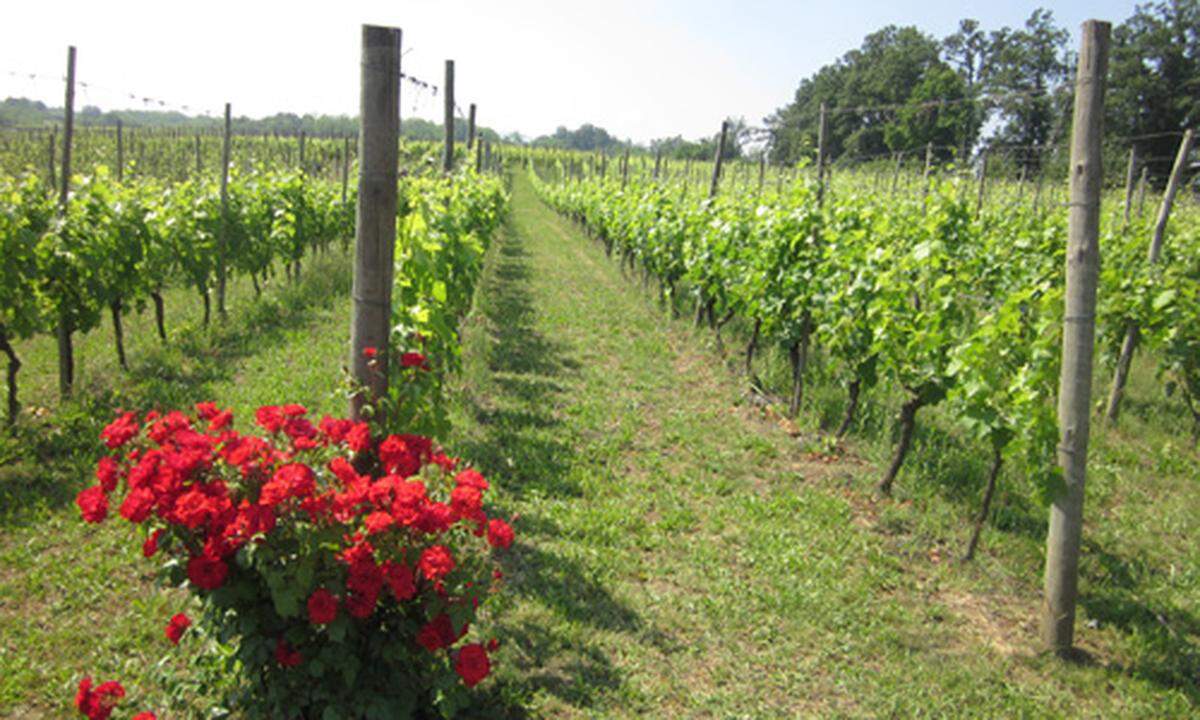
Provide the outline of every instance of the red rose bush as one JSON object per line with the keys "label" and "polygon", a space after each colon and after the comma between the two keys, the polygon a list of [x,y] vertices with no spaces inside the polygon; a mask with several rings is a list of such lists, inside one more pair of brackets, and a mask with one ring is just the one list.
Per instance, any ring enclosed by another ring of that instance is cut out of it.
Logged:
{"label": "red rose bush", "polygon": [[[234,429],[232,413],[202,402],[192,414],[121,414],[101,434],[109,453],[97,463],[95,483],[76,498],[83,520],[95,524],[116,516],[141,528],[141,554],[159,560],[166,580],[188,587],[198,598],[202,611],[195,619],[181,613],[164,620],[166,642],[177,645],[197,634],[228,645],[239,691],[229,702],[251,716],[287,718],[400,718],[434,705],[447,715],[461,705],[465,692],[488,676],[495,643],[469,640],[478,608],[501,581],[493,555],[513,544],[513,530],[505,520],[488,515],[483,502],[490,484],[478,471],[460,467],[427,437],[407,434],[374,435],[369,424],[326,417],[314,423],[302,405],[262,406],[254,417],[262,433],[246,435]],[[114,683],[93,687],[81,685],[76,705],[88,718],[107,718],[124,691]]]}

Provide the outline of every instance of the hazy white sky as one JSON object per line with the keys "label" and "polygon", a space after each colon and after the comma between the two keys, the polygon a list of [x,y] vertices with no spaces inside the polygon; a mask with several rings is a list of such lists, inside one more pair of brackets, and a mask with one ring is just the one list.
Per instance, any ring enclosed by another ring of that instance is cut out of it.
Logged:
{"label": "hazy white sky", "polygon": [[[283,2],[261,0],[180,2],[68,0],[55,3],[15,2],[0,25],[0,96],[29,96],[60,106],[67,44],[76,44],[78,52],[79,105],[144,108],[143,96],[218,114],[225,101],[232,102],[235,115],[261,116],[277,112],[351,114],[357,113],[360,25],[365,22],[402,27],[405,72],[440,85],[444,59],[456,59],[457,104],[465,110],[469,102],[478,102],[480,124],[533,136],[589,122],[636,141],[676,134],[692,137],[711,134],[725,116],[745,116],[752,125],[790,99],[800,79],[859,44],[864,35],[886,24],[912,24],[939,37],[952,31],[961,17],[976,17],[988,28],[1020,24],[1033,8],[1045,4],[1072,33],[1088,16],[1119,22],[1133,12],[1134,0],[1088,0],[977,2],[866,0],[823,2],[772,0],[615,0],[583,2],[522,0]],[[441,99],[403,87],[401,115],[440,119]]]}

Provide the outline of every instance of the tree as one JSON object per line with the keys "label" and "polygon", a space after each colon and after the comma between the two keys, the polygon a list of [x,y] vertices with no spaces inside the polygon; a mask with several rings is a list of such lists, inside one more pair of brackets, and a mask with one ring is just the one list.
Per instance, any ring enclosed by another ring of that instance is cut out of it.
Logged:
{"label": "tree", "polygon": [[959,22],[959,30],[942,40],[942,50],[945,61],[953,67],[965,85],[965,95],[970,101],[964,105],[967,109],[959,141],[963,158],[968,156],[971,149],[977,141],[981,127],[986,120],[986,112],[978,103],[980,91],[979,75],[982,67],[988,58],[988,48],[987,35],[980,29],[978,21],[971,19],[964,19]]}
{"label": "tree", "polygon": [[1200,122],[1200,0],[1168,0],[1138,6],[1134,14],[1114,29],[1107,107],[1107,127],[1112,131],[1125,136],[1160,135],[1135,141],[1138,156],[1144,158],[1152,174],[1162,178],[1168,174],[1179,142],[1179,132]]}
{"label": "tree", "polygon": [[[1069,59],[1066,48],[1069,33],[1055,25],[1051,11],[1039,8],[1032,13],[1021,29],[1002,28],[989,34],[987,61],[981,68],[981,80],[988,93],[999,97],[995,102],[1001,124],[993,139],[1000,143],[1020,146],[1043,147],[1055,140],[1054,130],[1061,125],[1062,112],[1065,108],[1061,92],[1069,72]],[[1037,153],[1028,153],[1026,162],[1034,169],[1040,166],[1041,159]]]}

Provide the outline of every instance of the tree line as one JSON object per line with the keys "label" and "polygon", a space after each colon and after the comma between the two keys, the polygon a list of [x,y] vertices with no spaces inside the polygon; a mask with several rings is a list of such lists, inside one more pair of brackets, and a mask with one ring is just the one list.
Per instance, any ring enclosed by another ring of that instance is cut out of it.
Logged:
{"label": "tree line", "polygon": [[[359,123],[356,116],[278,113],[262,118],[235,117],[232,121],[233,131],[238,134],[263,135],[297,135],[302,132],[312,136],[357,136]],[[103,111],[94,106],[84,106],[75,115],[76,125],[95,127],[115,127],[119,121],[126,127],[166,128],[201,131],[219,131],[222,122],[219,118],[189,115],[178,111],[126,110]],[[49,106],[39,101],[10,97],[0,102],[0,127],[41,127],[62,123],[63,108]],[[442,141],[443,135],[442,124],[418,118],[404,118],[401,123],[401,133],[405,138],[416,141]],[[491,142],[500,142],[500,135],[491,128],[477,128],[477,135]],[[467,135],[467,122],[461,120],[455,123],[456,140],[465,142]]]}
{"label": "tree line", "polygon": [[[879,157],[895,153],[922,154],[931,143],[939,161],[969,158],[975,149],[987,146],[1013,148],[1026,170],[1040,170],[1049,148],[1066,142],[1073,97],[1070,74],[1075,58],[1068,45],[1069,35],[1046,9],[1036,9],[1020,27],[982,28],[977,20],[961,19],[955,32],[939,39],[912,27],[887,26],[866,36],[861,45],[801,81],[791,101],[764,120],[770,130],[769,153],[775,163],[794,163],[814,156],[820,106],[827,106],[827,148],[830,159]],[[1134,140],[1138,154],[1156,177],[1168,174],[1181,130],[1200,121],[1200,0],[1163,0],[1138,6],[1132,16],[1114,28],[1105,127],[1110,136]]]}

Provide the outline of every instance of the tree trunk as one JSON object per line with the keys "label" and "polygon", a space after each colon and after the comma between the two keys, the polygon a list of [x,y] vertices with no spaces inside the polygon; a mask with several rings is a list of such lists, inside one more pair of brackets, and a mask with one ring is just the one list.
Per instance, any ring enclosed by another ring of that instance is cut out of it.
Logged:
{"label": "tree trunk", "polygon": [[843,419],[837,431],[836,436],[839,439],[843,438],[847,433],[852,424],[856,414],[861,387],[861,380],[856,378],[848,385],[848,401]]}
{"label": "tree trunk", "polygon": [[117,355],[120,367],[124,370],[128,371],[128,365],[125,352],[122,319],[121,315],[122,305],[121,301],[118,297],[110,303],[110,308],[113,325],[115,342]]}
{"label": "tree trunk", "polygon": [[753,370],[753,361],[757,348],[758,340],[760,336],[761,326],[762,322],[761,318],[756,318],[751,337],[747,345],[745,353],[745,372],[750,381],[753,386],[757,387],[759,384]]}
{"label": "tree trunk", "polygon": [[164,302],[160,290],[151,291],[151,295],[155,309],[155,318],[157,331],[161,341],[165,342],[167,338],[165,331],[164,318]]}
{"label": "tree trunk", "polygon": [[794,418],[798,415],[803,398],[804,386],[804,375],[807,365],[810,337],[806,322],[799,342],[793,344],[789,349],[792,373],[792,384],[791,399],[789,405],[789,417]]}
{"label": "tree trunk", "polygon": [[206,328],[209,325],[211,317],[211,308],[210,295],[207,289],[202,291],[203,307],[204,307],[203,318],[203,324]]}
{"label": "tree trunk", "polygon": [[251,271],[250,275],[256,299],[261,297],[261,290],[256,274]]}
{"label": "tree trunk", "polygon": [[972,561],[977,548],[983,525],[989,515],[997,480],[1003,461],[1002,453],[1000,448],[994,448],[991,468],[989,473],[988,480],[982,502],[967,549],[963,558],[964,562]]}
{"label": "tree trunk", "polygon": [[884,495],[890,495],[894,482],[910,448],[913,434],[915,429],[915,416],[921,405],[921,399],[913,397],[903,404],[899,415],[900,431],[899,441],[889,468],[876,489]]}
{"label": "tree trunk", "polygon": [[10,428],[15,424],[20,408],[18,397],[17,375],[21,366],[21,362],[10,344],[4,329],[0,326],[0,350],[8,356],[7,375],[7,423]]}
{"label": "tree trunk", "polygon": [[704,315],[706,303],[702,295],[697,299],[694,327],[699,328],[702,326],[704,319]]}
{"label": "tree trunk", "polygon": [[1114,375],[1106,412],[1106,418],[1109,423],[1115,423],[1119,416],[1120,406],[1132,360],[1139,338],[1139,328],[1136,322],[1127,322],[1126,331]]}

